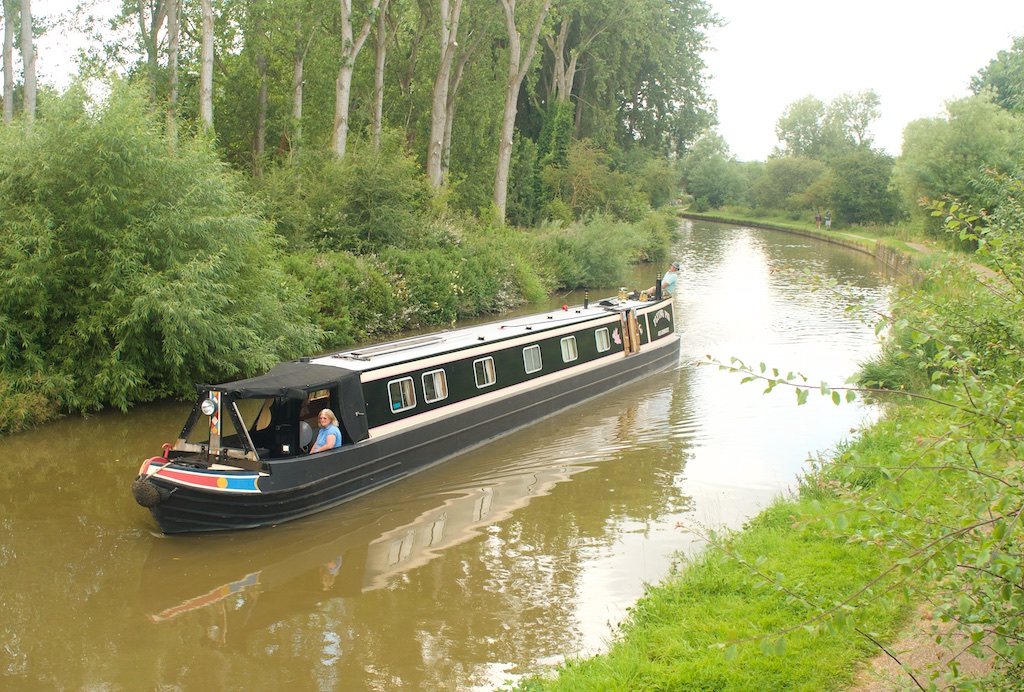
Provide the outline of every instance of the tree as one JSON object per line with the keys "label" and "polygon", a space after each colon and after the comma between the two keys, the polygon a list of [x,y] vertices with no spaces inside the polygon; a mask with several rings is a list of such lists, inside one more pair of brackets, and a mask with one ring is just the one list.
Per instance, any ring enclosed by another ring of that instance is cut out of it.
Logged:
{"label": "tree", "polygon": [[457,48],[457,36],[462,8],[462,0],[440,0],[439,43],[440,56],[432,90],[430,131],[427,155],[427,176],[434,187],[441,187],[442,181],[444,139],[447,120],[450,81]]}
{"label": "tree", "polygon": [[870,147],[873,139],[870,130],[871,123],[880,117],[880,98],[872,89],[856,94],[844,93],[834,99],[827,109],[825,130],[835,139],[848,147]]}
{"label": "tree", "polygon": [[335,154],[340,159],[344,159],[348,132],[351,91],[355,61],[365,42],[374,23],[375,14],[380,6],[381,0],[372,1],[357,37],[354,33],[352,19],[353,13],[352,0],[341,0],[340,5],[341,35],[341,59],[336,82],[335,115],[332,141]]}
{"label": "tree", "polygon": [[167,140],[172,148],[177,145],[177,111],[179,96],[179,81],[178,68],[180,45],[180,34],[181,0],[170,0],[170,6],[168,12],[168,66],[170,86],[168,100],[167,125]]}
{"label": "tree", "polygon": [[868,90],[857,94],[843,93],[827,105],[812,95],[789,104],[776,124],[776,135],[783,146],[775,149],[774,156],[796,156],[825,161],[830,157],[854,147],[870,147],[872,140],[870,129],[871,123],[879,117],[880,99],[874,91]]}
{"label": "tree", "polygon": [[715,132],[708,132],[705,136],[698,140],[683,158],[683,182],[687,193],[693,196],[700,206],[719,208],[728,201],[738,199],[743,186],[740,169],[723,138]]}
{"label": "tree", "polygon": [[894,162],[892,157],[860,146],[830,160],[825,195],[826,203],[836,217],[845,223],[858,224],[876,223],[883,224],[891,223],[898,219],[901,212],[899,196],[889,185]]}
{"label": "tree", "polygon": [[303,97],[303,90],[305,61],[313,42],[314,35],[319,24],[307,15],[298,15],[294,23],[294,41],[292,55],[292,82],[291,91],[292,99],[290,156],[296,156],[302,145]]}
{"label": "tree", "polygon": [[908,208],[915,211],[919,219],[932,218],[920,210],[918,202],[922,197],[934,199],[951,196],[980,209],[991,209],[995,202],[979,184],[986,170],[1011,171],[1018,165],[1024,151],[1024,123],[994,103],[992,91],[946,103],[946,117],[915,120],[904,129],[902,153],[893,170],[893,182],[902,195]]}
{"label": "tree", "polygon": [[536,53],[537,44],[552,0],[543,0],[535,18],[533,29],[524,54],[515,14],[516,0],[500,0],[505,16],[506,28],[509,40],[508,73],[505,89],[505,98],[498,147],[498,157],[494,185],[493,202],[500,220],[504,222],[508,188],[508,177],[512,154],[514,127],[518,106],[519,93],[524,79]]}
{"label": "tree", "polygon": [[24,80],[23,87],[23,112],[30,123],[34,120],[36,109],[36,97],[37,85],[36,62],[37,53],[33,38],[33,25],[31,7],[31,0],[21,0],[21,9],[20,13],[21,25],[21,51],[23,63]]}
{"label": "tree", "polygon": [[371,136],[374,147],[379,147],[381,133],[383,125],[383,111],[386,57],[387,53],[387,15],[390,4],[389,0],[383,0],[375,24],[374,39],[375,57],[374,78],[373,111],[371,123]]}
{"label": "tree", "polygon": [[[596,214],[607,214],[618,220],[634,223],[640,220],[647,211],[647,199],[644,193],[633,186],[631,177],[611,168],[609,155],[587,140],[571,144],[566,167],[549,167],[543,171],[544,183],[555,191],[555,199],[550,205],[555,208],[566,207],[571,216],[570,220],[583,219]],[[550,216],[561,217],[557,212]]]}
{"label": "tree", "polygon": [[213,17],[211,0],[201,0],[201,18],[201,54],[199,104],[199,113],[202,126],[204,132],[211,132],[213,128],[213,63],[214,59],[213,42]]}
{"label": "tree", "polygon": [[825,121],[827,108],[824,102],[811,95],[789,104],[777,122],[775,129],[777,137],[785,147],[775,153],[782,155],[818,159],[822,156],[823,151],[828,145],[825,140],[826,136]]}
{"label": "tree", "polygon": [[994,91],[994,102],[1002,108],[1018,114],[1024,114],[1024,36],[1015,37],[1010,51],[1003,50],[972,78],[970,86],[973,93],[977,95],[986,90]]}
{"label": "tree", "polygon": [[4,31],[3,58],[4,85],[3,90],[3,122],[8,123],[12,122],[14,109],[14,66],[13,51],[15,31],[15,19],[19,11],[15,4],[16,0],[3,0]]}
{"label": "tree", "polygon": [[751,192],[753,204],[756,208],[795,211],[815,207],[814,200],[806,198],[807,190],[827,172],[827,166],[822,162],[805,157],[789,156],[782,158],[774,158],[767,161],[761,174],[752,186]]}

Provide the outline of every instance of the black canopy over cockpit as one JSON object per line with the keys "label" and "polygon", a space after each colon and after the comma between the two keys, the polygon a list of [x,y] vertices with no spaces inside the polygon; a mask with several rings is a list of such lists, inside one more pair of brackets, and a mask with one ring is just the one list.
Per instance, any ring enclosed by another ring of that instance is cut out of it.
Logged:
{"label": "black canopy over cockpit", "polygon": [[315,364],[305,360],[281,362],[264,375],[203,388],[219,391],[235,399],[256,398],[282,398],[300,400],[306,399],[313,391],[337,388],[338,408],[337,415],[354,443],[368,438],[368,429],[362,388],[358,372],[332,366]]}

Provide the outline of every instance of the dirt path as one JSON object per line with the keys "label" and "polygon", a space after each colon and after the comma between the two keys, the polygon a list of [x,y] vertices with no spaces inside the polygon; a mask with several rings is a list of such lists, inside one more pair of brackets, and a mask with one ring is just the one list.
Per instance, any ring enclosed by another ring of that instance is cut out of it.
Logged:
{"label": "dirt path", "polygon": [[[859,675],[855,684],[847,692],[891,692],[895,690],[907,690],[928,689],[932,676],[936,674],[935,683],[939,689],[949,689],[951,684],[941,679],[951,662],[956,659],[961,677],[972,678],[991,672],[992,666],[992,657],[978,658],[966,652],[967,643],[959,637],[950,647],[936,644],[933,629],[935,624],[926,610],[922,608],[901,637],[888,648],[898,661],[882,651],[873,658]],[[939,624],[938,632],[944,634],[950,630],[949,624]]]}

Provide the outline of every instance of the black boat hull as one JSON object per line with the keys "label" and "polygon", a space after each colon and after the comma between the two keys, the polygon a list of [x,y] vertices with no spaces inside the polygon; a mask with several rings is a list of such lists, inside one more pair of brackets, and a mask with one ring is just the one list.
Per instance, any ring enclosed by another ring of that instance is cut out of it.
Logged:
{"label": "black boat hull", "polygon": [[161,530],[168,534],[218,531],[269,526],[314,514],[422,470],[482,444],[649,375],[679,366],[679,338],[674,335],[648,344],[634,354],[605,359],[593,367],[552,379],[544,384],[501,394],[487,403],[471,406],[400,430],[315,455],[273,462],[270,474],[258,478],[259,492],[227,492],[169,483],[158,475],[142,476],[136,482],[152,484],[160,501],[149,507]]}

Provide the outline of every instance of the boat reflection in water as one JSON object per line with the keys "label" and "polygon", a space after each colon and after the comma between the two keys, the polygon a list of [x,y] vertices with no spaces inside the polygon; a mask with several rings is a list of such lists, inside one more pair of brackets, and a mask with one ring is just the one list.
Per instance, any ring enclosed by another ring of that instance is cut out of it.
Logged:
{"label": "boat reflection in water", "polygon": [[[631,403],[609,415],[609,410],[571,413],[567,425],[574,433],[558,432],[558,421],[540,425],[547,430],[517,433],[500,456],[484,449],[469,454],[465,460],[395,488],[389,488],[326,513],[265,531],[155,538],[143,572],[141,597],[145,614],[153,623],[194,622],[216,643],[232,644],[231,638],[245,639],[245,631],[266,628],[294,615],[319,609],[326,600],[350,597],[393,584],[400,575],[430,562],[437,555],[486,532],[537,497],[549,494],[554,486],[604,460],[629,452],[624,428],[636,432],[638,411],[651,407],[665,410],[664,397],[671,396],[671,383],[632,385],[647,390],[649,397],[623,397]],[[491,454],[491,463],[482,465],[477,455]]]}

